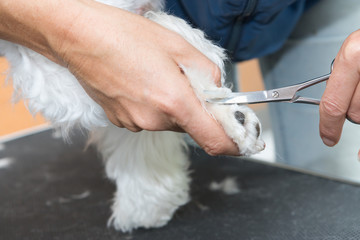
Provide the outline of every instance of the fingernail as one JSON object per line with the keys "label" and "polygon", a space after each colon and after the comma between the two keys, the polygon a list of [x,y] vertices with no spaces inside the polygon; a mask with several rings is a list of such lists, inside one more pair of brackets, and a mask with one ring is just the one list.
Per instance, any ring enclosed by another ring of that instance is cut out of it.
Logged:
{"label": "fingernail", "polygon": [[334,146],[336,144],[335,141],[332,140],[324,137],[325,138],[322,138],[323,143],[326,145],[330,147]]}

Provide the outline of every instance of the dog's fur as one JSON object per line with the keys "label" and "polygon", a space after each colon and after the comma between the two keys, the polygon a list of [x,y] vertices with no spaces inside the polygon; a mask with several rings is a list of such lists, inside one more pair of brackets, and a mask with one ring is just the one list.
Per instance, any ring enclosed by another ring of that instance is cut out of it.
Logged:
{"label": "dog's fur", "polygon": [[[12,78],[16,97],[21,97],[25,99],[31,112],[40,112],[56,126],[60,127],[64,135],[73,127],[80,127],[91,131],[90,143],[96,144],[104,160],[107,176],[116,183],[117,189],[112,209],[113,213],[108,223],[120,231],[130,231],[139,227],[159,227],[165,225],[171,218],[176,209],[189,201],[189,178],[187,170],[189,164],[187,159],[186,146],[182,134],[173,132],[152,132],[144,131],[137,133],[116,127],[109,122],[102,108],[89,97],[72,74],[67,69],[56,64],[26,47],[0,40],[0,52],[10,61],[11,69],[8,75]],[[260,126],[257,118],[253,112],[245,106],[208,104],[203,100],[207,97],[204,90],[215,90],[217,98],[226,96],[232,91],[225,87],[217,88],[208,73],[204,73],[194,69],[182,68],[205,110],[221,124],[226,132],[238,146],[241,154],[247,155],[255,153],[264,149],[264,144],[260,137]],[[221,69],[222,75],[222,82],[224,82],[224,61],[226,57],[223,50],[206,39],[201,31],[191,28],[185,21],[160,11],[163,5],[162,0],[100,0],[104,3],[143,15],[147,18],[181,35],[190,43],[203,53]]]}

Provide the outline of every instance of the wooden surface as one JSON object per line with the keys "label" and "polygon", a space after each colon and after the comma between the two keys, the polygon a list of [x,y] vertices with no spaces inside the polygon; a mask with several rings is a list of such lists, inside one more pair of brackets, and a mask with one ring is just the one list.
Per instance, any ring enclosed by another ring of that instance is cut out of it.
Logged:
{"label": "wooden surface", "polygon": [[11,86],[11,81],[6,85],[6,72],[8,68],[7,62],[4,58],[0,58],[0,120],[0,136],[2,136],[22,130],[44,124],[45,120],[41,116],[37,116],[33,117],[26,108],[23,101],[19,102],[16,104],[12,104],[11,101],[13,90]]}

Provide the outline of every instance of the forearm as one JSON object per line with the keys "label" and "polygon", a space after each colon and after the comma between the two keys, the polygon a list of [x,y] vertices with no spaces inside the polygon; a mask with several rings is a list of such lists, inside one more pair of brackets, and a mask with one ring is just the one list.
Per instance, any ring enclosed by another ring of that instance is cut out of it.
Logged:
{"label": "forearm", "polygon": [[54,61],[61,62],[56,53],[55,49],[70,27],[76,17],[80,14],[81,8],[81,2],[76,0],[34,0],[30,1],[26,0],[0,0],[0,38],[6,40],[26,46],[36,51]]}

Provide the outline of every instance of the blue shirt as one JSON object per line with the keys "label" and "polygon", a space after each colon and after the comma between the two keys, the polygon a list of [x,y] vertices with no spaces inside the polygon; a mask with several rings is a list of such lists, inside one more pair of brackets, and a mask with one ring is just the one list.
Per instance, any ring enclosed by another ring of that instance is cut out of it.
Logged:
{"label": "blue shirt", "polygon": [[279,49],[284,43],[290,34],[305,9],[317,0],[166,0],[166,7],[167,11],[188,21],[195,27],[202,29],[207,35],[211,39],[216,43],[229,51],[232,60],[239,61],[263,56]]}

